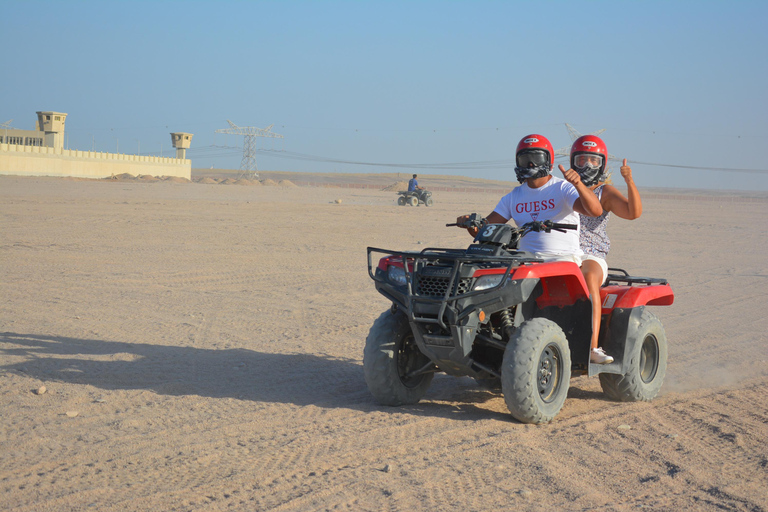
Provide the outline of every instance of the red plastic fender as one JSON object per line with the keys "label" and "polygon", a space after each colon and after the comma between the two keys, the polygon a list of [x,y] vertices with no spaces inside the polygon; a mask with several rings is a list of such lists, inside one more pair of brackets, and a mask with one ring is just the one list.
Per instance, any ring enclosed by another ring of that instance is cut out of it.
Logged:
{"label": "red plastic fender", "polygon": [[662,285],[637,286],[619,285],[611,285],[601,288],[602,314],[606,314],[617,308],[632,308],[647,305],[671,305],[674,301],[674,294],[671,288],[667,283]]}
{"label": "red plastic fender", "polygon": [[510,278],[514,279],[538,278],[543,285],[543,294],[536,299],[538,307],[543,308],[550,306],[566,306],[574,304],[578,299],[589,299],[589,294],[585,280],[579,266],[572,262],[550,262],[531,265],[526,265],[516,268]]}

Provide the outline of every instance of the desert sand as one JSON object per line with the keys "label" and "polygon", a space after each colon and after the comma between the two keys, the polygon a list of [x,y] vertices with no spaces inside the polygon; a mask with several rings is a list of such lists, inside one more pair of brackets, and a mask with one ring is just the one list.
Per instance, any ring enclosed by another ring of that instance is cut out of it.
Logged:
{"label": "desert sand", "polygon": [[0,177],[0,509],[19,511],[97,511],[543,510],[768,510],[768,339],[765,314],[768,303],[768,200],[725,194],[648,194],[641,219],[631,222],[612,218],[610,264],[640,275],[668,278],[677,296],[673,306],[652,308],[664,324],[669,342],[669,365],[662,394],[650,403],[615,403],[604,398],[597,378],[574,377],[564,408],[552,424],[522,425],[511,418],[500,395],[479,387],[472,379],[438,375],[421,403],[392,409],[376,404],[366,388],[361,361],[369,326],[390,304],[376,292],[366,270],[366,246],[413,250],[429,246],[465,246],[471,241],[464,231],[443,226],[464,212],[490,213],[502,193],[435,192],[435,207],[397,207],[395,192],[367,189],[276,186],[220,186],[216,184]]}

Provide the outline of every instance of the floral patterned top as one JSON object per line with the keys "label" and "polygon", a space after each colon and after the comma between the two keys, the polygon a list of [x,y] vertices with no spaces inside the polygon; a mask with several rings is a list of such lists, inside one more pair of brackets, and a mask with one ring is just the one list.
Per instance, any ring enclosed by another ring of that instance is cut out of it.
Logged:
{"label": "floral patterned top", "polygon": [[[580,214],[580,248],[584,253],[606,259],[608,253],[610,249],[610,241],[606,231],[606,228],[610,212],[604,211],[599,217],[591,217]],[[594,191],[599,200],[601,198],[604,185],[600,185]]]}

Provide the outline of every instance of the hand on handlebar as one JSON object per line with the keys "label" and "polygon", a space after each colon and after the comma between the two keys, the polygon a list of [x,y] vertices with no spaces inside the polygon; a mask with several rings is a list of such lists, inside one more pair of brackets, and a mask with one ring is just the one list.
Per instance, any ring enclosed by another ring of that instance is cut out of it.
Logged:
{"label": "hand on handlebar", "polygon": [[469,215],[458,216],[455,223],[446,223],[446,227],[452,227],[454,226],[462,228],[468,227],[464,225],[469,217]]}
{"label": "hand on handlebar", "polygon": [[[556,223],[550,220],[543,221],[533,221],[522,225],[517,229],[523,234],[531,231],[548,233],[553,230],[563,232],[567,230],[575,230],[579,227],[575,224]],[[457,217],[456,222],[446,224],[446,226],[455,226],[466,229],[475,238],[479,231],[488,224],[488,220],[479,216],[475,213],[469,215],[465,215]]]}
{"label": "hand on handlebar", "polygon": [[455,226],[466,229],[473,237],[477,235],[478,231],[487,223],[486,219],[479,216],[475,213],[472,214],[460,216],[456,218],[456,223],[450,223],[445,226]]}

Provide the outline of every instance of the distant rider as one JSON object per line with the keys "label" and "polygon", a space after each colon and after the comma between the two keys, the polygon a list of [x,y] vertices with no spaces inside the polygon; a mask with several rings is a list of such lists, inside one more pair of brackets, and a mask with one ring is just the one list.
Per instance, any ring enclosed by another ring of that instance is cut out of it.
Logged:
{"label": "distant rider", "polygon": [[424,187],[418,186],[417,174],[413,174],[413,178],[409,180],[408,189],[409,192],[414,192],[419,199],[423,201]]}
{"label": "distant rider", "polygon": [[417,174],[413,174],[413,178],[409,180],[408,187],[408,192],[412,192],[420,190],[424,190],[424,188],[419,186],[418,183],[417,178]]}

